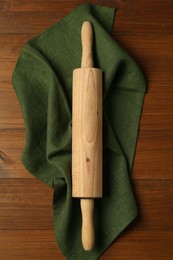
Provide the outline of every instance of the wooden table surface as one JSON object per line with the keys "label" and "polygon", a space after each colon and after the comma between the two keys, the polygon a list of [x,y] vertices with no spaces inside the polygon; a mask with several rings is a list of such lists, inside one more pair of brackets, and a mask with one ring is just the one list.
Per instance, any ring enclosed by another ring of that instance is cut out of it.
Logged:
{"label": "wooden table surface", "polygon": [[[148,81],[148,89],[145,99],[139,132],[139,136],[132,174],[132,181],[140,210],[139,216],[104,254],[101,259],[145,260],[173,259],[173,121],[173,0],[120,0],[110,1],[98,0],[89,2],[110,6],[117,6],[118,8],[113,29],[113,36],[136,60],[144,71]],[[21,48],[25,42],[58,21],[78,5],[87,1],[77,0],[73,1],[41,0],[0,0],[0,7],[0,260],[47,260],[64,259],[56,243],[53,229],[52,216],[52,190],[28,173],[20,161],[20,156],[25,140],[25,129],[19,104],[12,87],[11,76]]]}

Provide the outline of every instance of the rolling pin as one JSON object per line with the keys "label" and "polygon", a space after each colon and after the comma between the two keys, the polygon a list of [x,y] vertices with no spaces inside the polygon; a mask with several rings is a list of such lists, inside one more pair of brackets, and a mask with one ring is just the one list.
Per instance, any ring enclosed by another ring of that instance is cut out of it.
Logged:
{"label": "rolling pin", "polygon": [[94,199],[102,197],[102,72],[100,69],[94,68],[92,51],[93,33],[92,26],[89,21],[85,21],[82,26],[81,34],[82,48],[82,53],[81,68],[78,68],[73,71],[72,98],[72,197],[80,198],[80,202],[82,217],[82,228],[81,237],[84,250],[90,251],[93,247],[95,242],[94,226],[93,221]]}

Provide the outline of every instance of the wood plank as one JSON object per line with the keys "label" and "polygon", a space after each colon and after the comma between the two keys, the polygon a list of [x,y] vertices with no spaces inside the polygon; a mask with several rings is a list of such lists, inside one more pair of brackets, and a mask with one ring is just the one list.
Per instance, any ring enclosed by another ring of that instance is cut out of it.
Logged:
{"label": "wood plank", "polygon": [[[14,69],[16,62],[22,47],[32,36],[27,34],[28,35],[14,35],[16,34],[10,35],[8,33],[6,34],[0,34],[0,55],[1,59],[0,68],[0,81],[1,83],[6,82],[11,83],[12,73]],[[1,86],[0,84],[0,90],[2,87],[6,88],[7,86]],[[9,83],[8,85],[9,88]]]}
{"label": "wood plank", "polygon": [[128,1],[120,1],[121,4],[118,9],[115,21],[114,29],[117,35],[123,34],[124,35],[140,35],[144,34],[148,36],[149,35],[172,35],[172,30],[173,16],[172,18],[173,5],[171,0],[164,0],[166,1],[161,0],[155,1],[130,0]]}
{"label": "wood plank", "polygon": [[[168,84],[173,80],[173,76],[171,72],[170,67],[172,67],[173,63],[172,59],[173,55],[172,51],[173,39],[172,35],[153,36],[147,35],[133,36],[115,35],[114,33],[113,38],[119,42],[121,46],[125,48],[128,52],[139,64],[146,75],[147,79],[148,79],[148,83],[157,83],[161,81],[163,87]],[[154,87],[148,88],[148,92],[151,93]]]}
{"label": "wood plank", "polygon": [[35,178],[26,170],[21,161],[21,154],[24,147],[25,139],[25,131],[24,127],[20,127],[20,125],[16,124],[16,128],[14,128],[14,123],[12,126],[13,128],[7,128],[11,125],[5,125],[6,129],[3,129],[1,124],[0,123],[1,128],[0,129],[0,178]]}
{"label": "wood plank", "polygon": [[0,106],[0,112],[1,110],[0,117],[0,128],[2,129],[7,128],[11,128],[12,125],[14,127],[12,128],[24,129],[24,123],[19,102],[13,89],[12,88],[4,87],[8,84],[3,84],[2,86],[0,83],[0,101],[1,99]]}
{"label": "wood plank", "polygon": [[[161,34],[168,35],[172,34],[173,19],[172,15],[173,9],[172,0],[160,1],[141,1],[134,0],[124,1],[101,1],[92,1],[90,2],[100,4],[102,5],[118,7],[116,18],[115,28],[116,34],[137,35],[145,34],[150,35],[159,35]],[[24,33],[29,33],[34,34],[40,32],[49,26],[58,21],[80,4],[86,3],[86,1],[82,0],[80,1],[69,1],[65,4],[61,1],[50,1],[50,3],[47,1],[25,1],[10,1],[9,7],[4,9],[1,15],[0,20],[0,33],[13,33],[17,34]],[[13,19],[13,23],[9,22]],[[4,11],[8,9],[11,11]]]}
{"label": "wood plank", "polygon": [[[3,11],[5,12],[1,12],[0,21],[0,34],[27,34],[25,33],[30,34],[34,36],[48,28],[55,23],[59,21],[65,16],[68,12],[63,11],[58,14],[55,12],[29,12],[31,11],[25,12],[13,12]],[[10,22],[13,21],[13,23]]]}
{"label": "wood plank", "polygon": [[139,215],[136,220],[128,229],[137,232],[142,231],[151,233],[155,232],[173,232],[173,213],[172,209],[173,191],[173,180],[164,180],[166,179],[161,180],[157,179],[153,180],[150,179],[140,180],[133,179],[132,182],[135,194],[137,199],[139,211]]}
{"label": "wood plank", "polygon": [[[25,0],[27,1],[19,0],[21,1],[15,0],[10,0],[9,7],[9,11],[18,11],[23,12],[32,10],[34,12],[43,12],[45,11],[60,12],[60,13],[65,11],[68,13],[74,8],[81,4],[86,2],[87,1],[77,0],[72,1],[66,0],[66,2],[64,6],[64,1],[51,0],[49,1],[45,0],[41,1],[37,1],[31,0],[33,1]],[[99,1],[93,1],[93,0],[90,2],[95,3]],[[111,1],[107,1],[109,6],[109,2]],[[105,0],[104,2],[106,2]]]}
{"label": "wood plank", "polygon": [[[35,230],[36,229],[42,230],[43,229],[53,229],[52,210],[52,189],[37,179],[8,179],[10,180],[1,179],[0,194],[1,199],[0,200],[1,207],[0,216],[0,229],[10,230],[29,229]],[[136,232],[142,231],[146,232],[173,232],[173,213],[171,209],[173,197],[173,180],[132,180],[133,185],[139,206],[140,214],[134,224],[130,226],[129,230]],[[162,215],[158,213],[162,211]]]}
{"label": "wood plank", "polygon": [[148,260],[161,260],[165,259],[168,260],[172,260],[173,249],[172,245],[172,241],[173,233],[171,232],[152,232],[148,231],[146,232],[127,232],[121,235],[121,237],[116,241],[112,245],[104,254],[100,259],[101,260],[115,260],[113,259],[122,260],[127,260],[131,259],[136,260],[142,259],[143,260],[147,259]]}
{"label": "wood plank", "polygon": [[47,260],[49,259],[54,260],[61,259],[61,260],[65,259],[59,249],[56,243],[54,234],[53,230],[0,230],[0,259],[3,260],[32,260],[30,259],[37,260]]}
{"label": "wood plank", "polygon": [[[0,231],[0,254],[1,260],[28,260],[32,259],[37,260],[45,260],[49,259],[54,260],[58,259],[61,260],[66,259],[62,254],[56,245],[54,236],[53,231],[38,231],[29,230],[25,231]],[[137,259],[160,260],[164,259],[168,260],[172,260],[173,249],[172,244],[172,232],[141,232],[137,233],[133,232],[126,232],[106,251],[100,259],[103,260],[114,260],[115,258],[119,260],[130,259],[139,260]]]}
{"label": "wood plank", "polygon": [[0,214],[0,230],[18,230],[22,229],[27,230],[39,230],[45,229],[53,230],[53,223],[52,200],[52,189],[40,181],[36,179],[18,179],[20,180],[11,179],[5,180],[1,179],[0,192],[0,203],[1,207]]}
{"label": "wood plank", "polygon": [[[137,145],[133,168],[132,177],[136,179],[158,179],[156,178],[165,179],[172,179],[173,159],[172,161],[173,147],[173,132],[169,130],[167,131],[162,129],[162,125],[161,123],[160,130],[156,130],[140,131]],[[152,127],[152,119],[147,121],[148,128]],[[168,127],[166,122],[165,126],[169,129],[169,125]],[[149,121],[151,123],[149,126]]]}
{"label": "wood plank", "polygon": [[0,0],[0,12],[5,11],[9,11],[10,0]]}

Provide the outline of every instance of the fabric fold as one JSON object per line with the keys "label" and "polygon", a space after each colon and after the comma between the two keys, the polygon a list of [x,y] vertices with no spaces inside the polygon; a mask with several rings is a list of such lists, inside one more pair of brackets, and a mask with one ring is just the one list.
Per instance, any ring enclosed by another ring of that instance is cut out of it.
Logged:
{"label": "fabric fold", "polygon": [[[85,4],[78,7],[60,21],[44,32],[30,40],[22,49],[14,71],[12,80],[14,89],[20,102],[26,129],[26,141],[22,156],[23,164],[32,174],[54,189],[53,196],[53,204],[54,226],[56,238],[62,252],[69,260],[95,260],[100,256],[137,215],[137,209],[130,181],[130,175],[134,156],[140,118],[146,84],[143,74],[135,62],[129,55],[110,35],[114,19],[115,9],[91,4]],[[80,34],[82,23],[86,20],[90,20],[94,30],[94,41],[93,45],[95,66],[103,70],[103,123],[103,198],[95,200],[94,220],[95,230],[95,248],[88,253],[83,250],[81,242],[81,216],[79,200],[71,198],[71,168],[72,90],[72,73],[75,68],[80,67],[81,59],[81,39]]]}

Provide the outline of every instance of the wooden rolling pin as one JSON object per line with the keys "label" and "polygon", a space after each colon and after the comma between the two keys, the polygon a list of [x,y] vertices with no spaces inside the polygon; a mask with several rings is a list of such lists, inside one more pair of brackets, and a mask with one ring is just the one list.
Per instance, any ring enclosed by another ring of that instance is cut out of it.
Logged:
{"label": "wooden rolling pin", "polygon": [[72,116],[72,196],[74,197],[81,198],[80,203],[81,203],[82,219],[82,240],[83,248],[88,251],[93,248],[95,240],[93,219],[94,199],[92,198],[98,198],[102,197],[102,70],[94,68],[93,61],[92,49],[93,35],[92,26],[89,21],[85,21],[82,26],[81,34],[82,46],[82,55],[81,68],[78,68],[73,71],[73,83]]}

